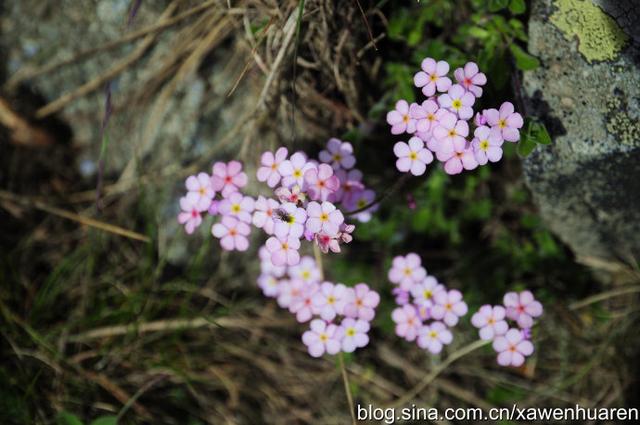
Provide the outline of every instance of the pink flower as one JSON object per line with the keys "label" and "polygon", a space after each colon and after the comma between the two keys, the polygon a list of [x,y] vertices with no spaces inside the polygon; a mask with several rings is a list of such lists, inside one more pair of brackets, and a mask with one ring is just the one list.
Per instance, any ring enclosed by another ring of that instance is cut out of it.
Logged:
{"label": "pink flower", "polygon": [[314,306],[319,313],[322,319],[329,321],[334,319],[338,315],[342,315],[347,301],[347,288],[342,283],[335,284],[328,282],[323,282],[320,286],[319,291],[314,296],[312,300]]}
{"label": "pink flower", "polygon": [[451,80],[446,76],[449,71],[449,64],[444,61],[440,61],[436,62],[433,58],[425,58],[421,64],[422,71],[415,74],[414,79],[415,86],[422,89],[423,94],[428,97],[434,95],[436,91],[442,92],[446,92],[452,84]]}
{"label": "pink flower", "polygon": [[375,313],[375,309],[378,305],[380,301],[380,295],[375,291],[371,290],[367,284],[363,283],[359,283],[347,293],[347,302],[344,309],[344,315],[353,318],[357,318],[368,321],[373,320]]}
{"label": "pink flower", "polygon": [[276,266],[272,264],[271,258],[271,254],[265,246],[261,246],[259,250],[260,265],[260,269],[262,274],[268,274],[273,276],[277,278],[284,276],[287,270],[287,268],[283,266]]}
{"label": "pink flower", "polygon": [[344,217],[341,211],[337,209],[334,204],[325,201],[320,204],[314,201],[309,203],[307,206],[307,210],[308,218],[306,224],[306,229],[311,232],[316,233],[324,233],[330,236],[337,236],[340,226],[344,221]]}
{"label": "pink flower", "polygon": [[387,113],[387,122],[392,126],[391,133],[395,135],[406,132],[410,134],[414,133],[416,130],[416,121],[410,116],[409,105],[405,100],[399,100],[396,104],[395,109]]}
{"label": "pink flower", "polygon": [[337,253],[341,252],[338,239],[336,236],[332,236],[325,233],[315,233],[314,239],[317,244],[322,252],[326,254],[330,251]]}
{"label": "pink flower", "polygon": [[289,268],[289,274],[292,279],[296,279],[306,284],[320,281],[321,275],[320,271],[318,268],[314,259],[308,256],[304,256],[297,265],[293,266]]}
{"label": "pink flower", "polygon": [[488,124],[493,128],[497,128],[500,132],[503,139],[510,142],[516,142],[520,139],[519,130],[523,125],[523,121],[522,116],[518,113],[514,112],[514,107],[512,103],[508,102],[504,102],[501,106],[499,110],[493,109],[489,109],[483,112]]}
{"label": "pink flower", "polygon": [[215,195],[215,192],[212,187],[211,176],[203,172],[195,176],[189,176],[186,180],[186,187],[188,191],[187,197],[192,198],[192,203],[199,211],[203,212],[208,210]]}
{"label": "pink flower", "polygon": [[298,205],[306,200],[306,194],[300,190],[300,186],[295,185],[290,188],[282,187],[277,188],[274,193],[279,200],[283,203],[289,202]]}
{"label": "pink flower", "polygon": [[392,289],[392,293],[394,296],[395,303],[401,306],[408,304],[409,304],[409,298],[410,294],[409,291],[402,290],[400,287],[396,287]]}
{"label": "pink flower", "polygon": [[285,285],[287,281],[280,281],[275,277],[271,275],[267,274],[261,274],[258,278],[258,285],[262,290],[263,294],[267,297],[278,297],[279,293],[280,284]]}
{"label": "pink flower", "polygon": [[289,311],[296,316],[296,320],[301,323],[309,321],[314,315],[319,313],[313,304],[313,298],[319,289],[319,285],[315,283],[304,285],[299,297],[292,299],[289,307]]}
{"label": "pink flower", "polygon": [[508,323],[504,320],[506,312],[503,306],[499,306],[483,305],[472,317],[471,322],[473,326],[479,329],[480,338],[484,340],[491,340],[500,335],[504,335],[508,329]]}
{"label": "pink flower", "polygon": [[526,290],[520,293],[512,292],[506,293],[503,301],[506,308],[506,316],[510,319],[516,321],[520,328],[531,328],[534,322],[534,318],[541,316],[543,312],[543,308],[540,302],[538,302],[530,291]]}
{"label": "pink flower", "polygon": [[285,203],[274,211],[274,221],[275,225],[274,229],[274,233],[278,238],[283,239],[288,236],[296,238],[302,237],[307,219],[307,214],[305,210],[292,203]]}
{"label": "pink flower", "polygon": [[341,345],[342,347],[342,351],[349,353],[354,352],[358,348],[365,347],[369,342],[369,338],[367,334],[370,328],[370,326],[368,322],[364,320],[356,320],[352,318],[344,318],[341,324],[338,332],[342,337]]}
{"label": "pink flower", "polygon": [[444,169],[447,174],[453,175],[461,173],[463,169],[472,170],[478,166],[478,163],[474,154],[470,147],[468,147],[459,152],[457,151],[447,153],[443,151],[439,151],[437,154],[438,159],[444,163]]}
{"label": "pink flower", "polygon": [[309,354],[313,357],[321,357],[325,352],[328,354],[333,355],[339,352],[341,347],[341,344],[336,334],[338,329],[335,324],[327,324],[325,321],[318,319],[311,321],[310,330],[306,331],[302,336],[302,341],[308,348]]}
{"label": "pink flower", "polygon": [[276,266],[286,265],[291,266],[298,264],[300,258],[298,250],[300,247],[300,241],[298,238],[291,236],[281,239],[273,236],[266,240],[266,246],[271,255],[271,262]]}
{"label": "pink flower", "polygon": [[306,286],[305,282],[295,279],[290,280],[281,281],[277,295],[277,299],[278,305],[282,308],[290,308],[291,304],[301,297],[303,293]]}
{"label": "pink flower", "polygon": [[213,224],[212,233],[215,237],[220,239],[220,243],[222,248],[229,251],[233,250],[246,251],[250,245],[247,237],[250,233],[250,228],[248,224],[233,217],[229,216],[223,216],[220,223]]}
{"label": "pink flower", "polygon": [[254,199],[248,196],[244,196],[239,192],[233,192],[226,199],[222,200],[219,206],[219,213],[225,216],[229,216],[234,217],[243,222],[248,223],[252,222],[252,213],[254,209],[255,202]]}
{"label": "pink flower", "polygon": [[327,144],[327,149],[320,152],[319,157],[320,161],[324,163],[329,164],[335,169],[343,168],[344,169],[350,169],[354,166],[356,161],[353,155],[353,148],[351,144],[347,142],[343,142],[340,140],[332,137]]}
{"label": "pink flower", "polygon": [[504,335],[496,337],[493,342],[493,349],[498,353],[497,362],[502,366],[508,366],[519,367],[524,363],[525,357],[530,356],[534,350],[533,344],[529,341],[524,339],[521,331],[517,329],[511,328]]}
{"label": "pink flower", "polygon": [[421,265],[421,259],[416,253],[408,253],[405,257],[399,256],[395,257],[392,262],[392,266],[388,274],[388,279],[393,283],[399,285],[401,289],[408,291],[412,288],[412,286],[423,281],[426,276],[426,270]]}
{"label": "pink flower", "polygon": [[185,229],[188,234],[192,234],[198,226],[202,223],[202,219],[201,214],[198,208],[197,201],[196,199],[187,197],[182,197],[179,202],[182,211],[178,214],[178,222],[184,225]]}
{"label": "pink flower", "polygon": [[273,199],[262,197],[264,196],[259,196],[255,203],[255,208],[252,219],[253,225],[264,230],[269,235],[273,235],[275,224],[273,215],[275,211],[280,205],[278,202]]}
{"label": "pink flower", "polygon": [[422,348],[427,350],[433,354],[437,354],[441,352],[444,345],[448,345],[452,342],[453,338],[452,334],[442,322],[435,321],[429,325],[425,325],[420,328],[418,332],[417,345]]}
{"label": "pink flower", "polygon": [[339,169],[334,173],[340,182],[340,188],[328,199],[332,202],[341,202],[344,204],[349,204],[354,193],[364,189],[364,186],[361,181],[363,176],[361,171],[356,169],[347,170]]}
{"label": "pink flower", "polygon": [[478,66],[473,62],[469,62],[462,68],[458,68],[453,72],[457,82],[476,97],[482,97],[483,90],[480,86],[486,85],[487,79],[485,73],[479,72]]}
{"label": "pink flower", "polygon": [[326,201],[330,195],[338,190],[340,186],[340,183],[338,179],[334,174],[333,168],[326,164],[320,164],[317,169],[310,169],[305,172],[304,177],[306,188],[309,194],[310,199],[317,201]]}
{"label": "pink flower", "polygon": [[418,316],[415,307],[412,305],[404,305],[393,310],[392,315],[392,319],[396,324],[395,331],[397,335],[404,338],[408,341],[413,341],[416,339],[419,330],[422,326],[422,321]]}
{"label": "pink flower", "polygon": [[438,292],[434,296],[434,305],[431,310],[432,317],[437,320],[441,320],[449,326],[455,326],[457,323],[460,317],[464,316],[468,310],[467,304],[463,301],[461,291],[456,290]]}
{"label": "pink flower", "polygon": [[460,119],[467,120],[473,116],[473,111],[472,106],[475,101],[475,96],[471,93],[466,91],[461,85],[455,84],[449,89],[447,93],[439,96],[438,99],[440,106],[448,109],[452,112],[456,113]]}
{"label": "pink flower", "polygon": [[438,103],[432,100],[426,100],[420,105],[416,104],[412,104],[410,108],[410,114],[412,118],[416,120],[416,129],[418,133],[423,133],[427,134],[431,132],[437,122],[437,118],[436,114],[440,108],[439,107]]}
{"label": "pink flower", "polygon": [[431,308],[434,304],[434,296],[440,292],[446,292],[445,287],[437,282],[436,278],[432,276],[428,276],[420,283],[414,284],[411,288],[410,292],[414,299],[414,303],[422,307]]}
{"label": "pink flower", "polygon": [[261,161],[262,166],[257,171],[257,179],[261,182],[266,182],[268,186],[273,188],[280,182],[281,178],[279,168],[282,162],[286,160],[288,151],[285,147],[281,147],[275,152],[275,156],[271,151],[267,151],[262,154]]}
{"label": "pink flower", "polygon": [[425,173],[427,164],[430,164],[433,160],[433,155],[429,150],[425,148],[424,143],[419,137],[412,137],[408,144],[403,142],[397,142],[394,146],[394,153],[398,158],[396,165],[397,169],[402,172],[411,172],[414,176],[419,176]]}
{"label": "pink flower", "polygon": [[350,211],[363,208],[368,205],[370,206],[353,217],[362,222],[366,222],[370,220],[371,216],[371,213],[377,210],[380,204],[374,204],[375,197],[375,191],[368,189],[363,190],[357,191],[351,196],[351,198],[348,203],[345,203],[345,207]]}
{"label": "pink flower", "polygon": [[236,192],[247,184],[247,175],[242,170],[242,164],[237,161],[230,161],[229,163],[217,162],[213,164],[212,187],[216,192],[220,192],[223,197],[226,198],[232,193]]}
{"label": "pink flower", "polygon": [[487,124],[487,120],[483,113],[477,112],[474,118],[474,124],[478,127],[482,126]]}
{"label": "pink flower", "polygon": [[466,141],[465,137],[468,135],[469,129],[467,122],[463,120],[458,120],[455,114],[447,113],[448,114],[442,115],[433,131],[433,138],[438,142],[435,146],[430,143],[429,148],[437,153],[447,154],[449,155],[453,152],[460,152],[466,147]]}
{"label": "pink flower", "polygon": [[296,152],[287,160],[281,162],[279,168],[279,172],[282,177],[282,185],[288,188],[296,185],[301,187],[304,182],[304,173],[311,168],[317,168],[314,164],[308,161],[306,155],[301,152]]}
{"label": "pink flower", "polygon": [[353,240],[352,233],[353,233],[355,229],[355,225],[351,224],[343,223],[340,226],[339,234],[337,239],[343,243],[349,243]]}
{"label": "pink flower", "polygon": [[499,131],[496,129],[493,130],[486,126],[480,126],[475,129],[474,133],[475,137],[473,140],[471,145],[473,149],[475,158],[479,165],[485,165],[488,161],[495,162],[499,161],[502,156],[502,147],[503,141]]}

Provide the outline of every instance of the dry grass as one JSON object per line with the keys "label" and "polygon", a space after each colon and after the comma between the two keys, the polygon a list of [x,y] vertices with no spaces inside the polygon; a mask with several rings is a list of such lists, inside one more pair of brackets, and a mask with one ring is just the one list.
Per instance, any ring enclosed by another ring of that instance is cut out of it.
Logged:
{"label": "dry grass", "polygon": [[[89,419],[109,412],[120,416],[122,423],[210,424],[301,423],[344,424],[351,420],[339,365],[332,358],[310,359],[300,341],[301,326],[257,292],[255,256],[215,255],[214,242],[201,238],[188,248],[193,255],[186,265],[169,264],[160,248],[156,192],[209,163],[214,156],[230,146],[248,160],[263,148],[260,135],[275,135],[265,139],[314,146],[332,131],[362,124],[376,99],[368,85],[380,79],[383,56],[373,49],[384,37],[385,15],[363,0],[365,16],[374,29],[371,38],[356,1],[306,0],[298,34],[299,1],[256,0],[195,2],[172,0],[155,24],[123,34],[123,38],[62,61],[15,75],[5,86],[6,91],[31,78],[46,78],[48,73],[127,43],[135,48],[111,68],[33,112],[33,117],[47,117],[99,88],[146,55],[154,58],[147,82],[131,97],[148,106],[146,130],[129,165],[104,184],[104,208],[98,213],[93,206],[97,194],[90,186],[78,184],[72,171],[62,171],[73,148],[63,144],[56,153],[27,150],[0,141],[2,167],[0,201],[0,258],[1,372],[2,423],[52,423],[56,412],[67,410]],[[370,347],[345,362],[354,402],[382,406],[405,404],[445,407],[477,406],[486,409],[516,401],[522,406],[618,406],[635,402],[630,388],[636,375],[639,272],[627,268],[624,286],[593,296],[598,287],[589,288],[590,298],[569,304],[560,291],[537,331],[539,352],[524,368],[512,371],[496,367],[493,352],[475,341],[473,330],[460,330],[446,356],[438,360],[376,326]],[[231,131],[194,162],[140,172],[136,165],[154,152],[154,132],[162,126],[168,102],[191,75],[207,69],[207,60],[218,50],[229,52],[229,65],[237,69],[229,96],[239,95],[235,87],[256,86],[255,105],[238,118]],[[174,29],[168,53],[153,55],[159,36],[169,28]],[[381,277],[372,284],[386,294],[388,287]],[[371,268],[381,268],[372,255]],[[453,265],[442,275],[455,275]]]}

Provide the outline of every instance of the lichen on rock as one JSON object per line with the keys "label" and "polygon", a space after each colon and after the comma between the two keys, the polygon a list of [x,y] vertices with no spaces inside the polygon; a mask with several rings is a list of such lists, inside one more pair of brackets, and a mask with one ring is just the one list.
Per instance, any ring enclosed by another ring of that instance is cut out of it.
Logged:
{"label": "lichen on rock", "polygon": [[550,20],[563,34],[571,42],[575,36],[578,40],[578,49],[588,62],[614,60],[628,42],[628,37],[625,33],[612,18],[590,0],[556,0],[555,5],[558,9],[551,15]]}

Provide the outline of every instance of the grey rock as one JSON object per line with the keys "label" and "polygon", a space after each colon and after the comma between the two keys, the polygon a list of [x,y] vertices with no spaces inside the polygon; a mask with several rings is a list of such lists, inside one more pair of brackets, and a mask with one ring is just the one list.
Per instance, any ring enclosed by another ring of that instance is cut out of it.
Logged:
{"label": "grey rock", "polygon": [[[629,43],[609,61],[588,60],[578,49],[579,37],[568,37],[554,23],[553,14],[558,12],[558,1],[538,0],[533,2],[529,28],[529,51],[541,59],[542,66],[538,69],[524,74],[523,84],[526,97],[527,114],[540,116],[552,134],[554,144],[545,147],[540,146],[524,162],[525,177],[546,222],[579,256],[593,256],[607,259],[640,258],[640,73],[634,60],[637,56],[636,47]],[[639,12],[638,6],[627,3],[634,14]]]}

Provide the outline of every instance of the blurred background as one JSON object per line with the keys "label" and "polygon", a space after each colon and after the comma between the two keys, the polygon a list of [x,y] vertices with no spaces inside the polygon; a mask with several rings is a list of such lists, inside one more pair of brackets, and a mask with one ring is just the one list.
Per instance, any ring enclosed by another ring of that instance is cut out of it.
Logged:
{"label": "blurred background", "polygon": [[[640,205],[640,86],[638,38],[639,4],[632,0],[433,0],[429,1],[315,0],[16,0],[0,2],[0,424],[346,424],[351,420],[337,362],[331,357],[310,359],[299,337],[306,328],[262,294],[255,282],[259,271],[256,252],[263,240],[256,231],[250,253],[222,252],[210,233],[211,217],[189,238],[176,220],[186,177],[220,160],[241,159],[252,178],[261,152],[283,145],[316,155],[330,136],[352,141],[366,184],[380,193],[399,178],[391,148],[399,138],[390,135],[384,116],[397,99],[419,99],[411,79],[425,56],[448,61],[453,69],[475,60],[490,79],[479,107],[489,108],[510,100],[527,119],[519,145],[507,144],[503,161],[454,177],[434,166],[387,199],[370,222],[357,227],[354,240],[342,253],[324,258],[327,278],[350,285],[365,281],[382,295],[369,346],[345,358],[355,402],[383,406],[407,394],[452,353],[478,338],[467,317],[454,331],[454,343],[437,357],[395,337],[389,312],[395,307],[386,274],[393,256],[413,251],[420,255],[428,271],[450,287],[462,290],[471,312],[483,304],[499,304],[505,291],[530,288],[546,309],[533,335],[537,352],[519,369],[500,368],[490,347],[484,347],[451,364],[410,402],[420,406],[452,407],[551,406],[618,407],[638,405]],[[254,179],[248,193],[258,194]]]}

